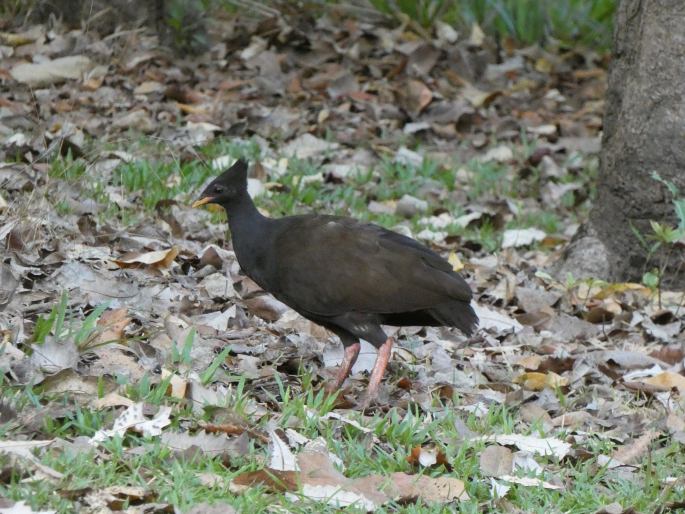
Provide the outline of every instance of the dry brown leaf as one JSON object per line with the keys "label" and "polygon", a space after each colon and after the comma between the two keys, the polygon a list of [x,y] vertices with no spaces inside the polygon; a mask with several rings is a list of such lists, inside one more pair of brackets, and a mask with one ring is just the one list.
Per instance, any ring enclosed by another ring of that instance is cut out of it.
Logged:
{"label": "dry brown leaf", "polygon": [[250,448],[250,440],[246,432],[237,437],[230,438],[222,434],[218,435],[210,434],[204,431],[197,432],[199,433],[192,434],[185,432],[164,432],[161,436],[160,442],[170,448],[176,453],[182,453],[191,449],[195,449],[203,454],[211,456],[225,456],[230,458],[243,457],[249,454]]}
{"label": "dry brown leaf", "polygon": [[542,480],[538,478],[530,477],[520,477],[508,475],[498,477],[501,478],[500,479],[510,483],[513,483],[527,487],[536,487],[540,488],[558,490],[562,490],[563,487]]}
{"label": "dry brown leaf", "polygon": [[513,383],[517,384],[521,384],[524,389],[532,391],[540,391],[546,388],[554,389],[554,388],[566,386],[568,385],[568,379],[550,371],[546,373],[534,372],[527,372],[520,375],[513,380]]}
{"label": "dry brown leaf", "polygon": [[529,423],[540,422],[544,428],[552,427],[552,419],[548,412],[541,406],[535,403],[526,403],[521,406],[519,410],[519,415],[524,422]]}
{"label": "dry brown leaf", "polygon": [[98,491],[94,491],[86,495],[84,499],[85,503],[93,506],[105,504],[112,509],[118,511],[123,510],[123,508],[131,502],[136,503],[148,502],[154,499],[154,493],[140,486],[110,486]]}
{"label": "dry brown leaf", "polygon": [[101,398],[94,399],[91,404],[95,409],[103,409],[113,407],[121,407],[119,406],[128,407],[133,406],[135,402],[114,392],[112,392]]}
{"label": "dry brown leaf", "polygon": [[407,462],[413,465],[418,465],[429,468],[432,467],[436,467],[442,465],[450,472],[452,468],[448,461],[446,456],[440,449],[433,447],[427,447],[417,446],[411,449],[410,455],[406,458]]}
{"label": "dry brown leaf", "polygon": [[124,307],[116,309],[108,310],[104,312],[97,323],[99,331],[95,344],[101,344],[116,341],[123,339],[125,329],[132,320],[128,315],[128,309]]}
{"label": "dry brown leaf", "polygon": [[659,432],[649,430],[630,443],[619,448],[614,452],[611,458],[614,461],[624,464],[634,464],[638,459],[646,454],[652,441],[660,435]]}
{"label": "dry brown leaf", "polygon": [[515,434],[501,434],[497,435],[476,437],[474,440],[478,441],[493,442],[502,445],[513,445],[517,447],[521,450],[529,452],[533,454],[545,456],[549,455],[554,456],[559,459],[563,459],[571,450],[571,444],[565,442],[556,438],[544,438]]}
{"label": "dry brown leaf", "polygon": [[113,260],[120,268],[133,268],[137,267],[150,266],[154,268],[167,268],[174,261],[180,250],[174,246],[167,250],[163,250],[144,252],[130,252],[125,254],[118,259]]}
{"label": "dry brown leaf", "polygon": [[666,390],[677,389],[681,394],[685,394],[685,376],[669,371],[665,371],[652,377],[647,378],[643,380],[644,383]]}
{"label": "dry brown leaf", "polygon": [[503,446],[496,445],[492,445],[483,450],[479,458],[481,473],[486,476],[497,477],[510,474],[513,469],[513,454],[511,450]]}
{"label": "dry brown leaf", "polygon": [[243,300],[248,309],[254,314],[268,321],[276,321],[285,313],[290,309],[287,306],[272,296],[267,294],[262,294]]}
{"label": "dry brown leaf", "polygon": [[533,371],[538,369],[543,359],[543,357],[539,355],[532,354],[530,355],[524,356],[520,358],[516,361],[516,364],[523,367],[524,369]]}
{"label": "dry brown leaf", "polygon": [[168,395],[174,398],[183,399],[185,398],[188,384],[188,380],[185,379],[165,369],[161,369],[161,378],[166,379],[170,376],[170,381],[169,386],[167,392]]}
{"label": "dry brown leaf", "polygon": [[[232,486],[238,486],[238,492],[252,486],[262,485],[272,490],[281,492],[286,491],[293,491],[297,490],[298,486],[299,473],[295,471],[286,471],[267,468],[261,470],[242,473],[232,480]],[[237,489],[231,488],[235,491]]]}
{"label": "dry brown leaf", "polygon": [[422,82],[418,80],[410,80],[404,97],[405,108],[412,114],[416,115],[422,112],[430,103],[433,97],[431,90]]}
{"label": "dry brown leaf", "polygon": [[319,445],[309,445],[296,457],[300,472],[269,469],[241,474],[232,482],[241,487],[259,484],[267,486],[277,491],[296,490],[299,484],[303,496],[318,501],[324,501],[333,506],[341,507],[353,505],[369,510],[373,510],[392,500],[400,502],[414,501],[421,498],[425,501],[442,503],[468,499],[463,482],[457,479],[449,477],[434,478],[403,473],[393,473],[387,476],[373,475],[355,479],[348,479],[334,467],[327,450]]}

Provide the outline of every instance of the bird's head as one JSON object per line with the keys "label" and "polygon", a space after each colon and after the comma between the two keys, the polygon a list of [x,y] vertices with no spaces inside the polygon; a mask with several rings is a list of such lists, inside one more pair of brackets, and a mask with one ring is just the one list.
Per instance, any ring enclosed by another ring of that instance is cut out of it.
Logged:
{"label": "bird's head", "polygon": [[193,208],[212,203],[224,205],[228,204],[247,190],[247,162],[240,158],[236,163],[213,180],[204,190],[201,194],[199,199],[192,204]]}

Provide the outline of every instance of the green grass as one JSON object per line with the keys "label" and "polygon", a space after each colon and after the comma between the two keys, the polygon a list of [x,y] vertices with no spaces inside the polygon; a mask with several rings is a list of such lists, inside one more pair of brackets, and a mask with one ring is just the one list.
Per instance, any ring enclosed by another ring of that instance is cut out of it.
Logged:
{"label": "green grass", "polygon": [[[44,452],[39,461],[64,474],[65,478],[57,483],[46,480],[31,482],[22,481],[18,468],[11,471],[8,480],[0,485],[0,495],[16,500],[24,499],[35,509],[53,508],[65,513],[74,511],[72,500],[54,493],[56,488],[66,491],[89,487],[96,490],[113,485],[141,486],[152,492],[157,501],[169,502],[184,510],[202,501],[227,501],[240,511],[264,512],[269,505],[277,504],[297,512],[306,512],[313,508],[335,513],[332,507],[295,504],[281,495],[256,487],[237,497],[224,487],[207,487],[198,480],[198,473],[209,472],[228,480],[240,473],[262,467],[267,451],[266,446],[254,440],[249,455],[225,462],[218,458],[199,456],[189,459],[176,456],[156,439],[129,434],[106,442],[101,449],[83,452],[57,451]],[[347,476],[354,478],[374,473],[417,472],[406,460],[413,447],[429,443],[441,447],[454,469],[450,472],[442,467],[423,471],[431,476],[453,476],[464,480],[471,500],[459,504],[460,512],[476,512],[484,504],[496,507],[489,495],[489,480],[480,473],[478,456],[485,446],[482,442],[461,442],[455,427],[456,412],[449,403],[429,422],[419,413],[410,411],[402,414],[395,410],[362,423],[372,427],[378,442],[369,445],[369,438],[353,427],[309,416],[311,410],[325,415],[332,403],[308,388],[298,395],[281,385],[276,399],[279,403],[279,427],[296,426],[298,431],[309,438],[324,437],[331,451],[345,462]],[[674,501],[680,493],[672,491],[662,498],[663,480],[685,465],[685,454],[674,444],[658,449],[658,459],[645,458],[634,472],[646,482],[617,478],[604,468],[598,467],[595,459],[557,462],[552,458],[537,458],[549,471],[548,481],[554,474],[570,485],[567,491],[558,491],[513,486],[507,499],[525,512],[593,512],[614,500],[640,511],[651,511],[661,501]],[[90,436],[99,428],[111,426],[115,413],[78,406],[69,397],[51,397],[40,392],[40,388],[24,391],[3,385],[3,396],[17,407],[29,408],[33,404],[59,404],[69,412],[60,419],[46,418],[40,436],[44,438]],[[477,434],[509,433],[517,430],[515,409],[492,407],[484,418],[465,417],[466,425]],[[174,409],[170,430],[197,429],[199,420],[212,421],[208,412],[198,418],[187,407],[171,402]],[[378,512],[443,512],[443,506],[392,505]],[[151,394],[156,389],[166,389],[162,382],[149,393],[132,399],[145,401],[151,405],[170,404],[164,394]],[[611,442],[590,440],[586,448],[595,455],[613,450]],[[13,439],[21,432],[21,427],[10,429],[0,425],[2,437]],[[267,420],[253,421],[255,428],[264,428]],[[126,450],[144,447],[146,452],[131,453]],[[243,394],[249,396],[249,384]]]}
{"label": "green grass", "polygon": [[[455,409],[463,402],[457,394],[452,400],[434,398],[431,418],[412,408],[402,411],[396,409],[364,419],[354,412],[348,416],[373,430],[374,439],[350,425],[321,418],[334,407],[334,400],[314,388],[312,374],[301,368],[296,383],[277,373],[274,377],[269,415],[252,418],[247,407],[253,400],[254,387],[263,387],[241,377],[225,405],[197,412],[189,403],[168,396],[168,382],[149,372],[138,383],[120,383],[119,394],[152,407],[166,405],[172,407],[171,425],[165,431],[199,431],[201,422],[218,422],[226,413],[244,419],[252,429],[266,431],[274,422],[283,429],[290,427],[311,439],[323,436],[330,450],[344,461],[347,477],[356,478],[375,473],[387,475],[393,472],[422,473],[431,476],[451,476],[463,480],[471,500],[457,504],[459,512],[481,512],[484,505],[497,511],[499,504],[490,498],[489,479],[480,472],[479,457],[486,443],[463,439],[456,427],[458,419],[477,435],[516,433],[545,436],[542,424],[521,425],[516,408],[493,404],[482,418]],[[0,487],[0,497],[26,501],[33,509],[55,509],[61,513],[73,512],[79,489],[96,491],[112,485],[144,487],[159,502],[169,502],[184,511],[201,502],[228,502],[239,511],[265,512],[275,504],[294,512],[337,512],[331,507],[313,502],[299,503],[258,486],[238,495],[229,492],[226,482],[243,472],[262,468],[269,449],[259,439],[251,439],[249,454],[226,459],[199,454],[192,457],[177,456],[157,439],[129,433],[106,441],[99,449],[76,451],[55,449],[36,454],[39,461],[65,475],[61,480],[24,481],[23,468],[30,474],[31,464],[11,465],[8,457],[0,454],[0,469],[5,470]],[[636,464],[635,479],[623,478],[597,464],[597,456],[611,454],[616,444],[607,438],[591,437],[581,445],[591,457],[558,461],[552,457],[535,458],[546,470],[542,478],[562,480],[568,489],[559,491],[513,485],[507,501],[525,512],[558,512],[591,513],[614,501],[643,512],[652,511],[664,502],[677,500],[681,491],[663,487],[664,480],[685,466],[685,455],[677,444],[653,444],[653,450]],[[0,377],[0,397],[18,413],[38,413],[45,408],[59,409],[60,415],[43,415],[42,424],[30,431],[15,420],[0,425],[0,437],[8,440],[90,437],[101,428],[110,428],[118,413],[113,409],[97,410],[70,394],[51,394],[42,386],[12,386]],[[99,308],[87,315],[70,307],[66,294],[34,331],[36,341],[47,336],[79,338],[92,333]],[[438,468],[417,470],[407,460],[412,448],[426,444],[435,445],[443,451],[453,469]],[[182,375],[189,364],[192,335],[178,342],[164,367]],[[420,513],[445,512],[444,506],[390,504],[377,512]],[[212,473],[225,481],[210,487],[199,480],[200,473]],[[564,439],[564,432],[553,434]],[[301,384],[294,388],[289,383]]]}
{"label": "green grass", "polygon": [[[479,244],[488,252],[499,249],[502,229],[536,227],[550,234],[559,234],[569,216],[574,221],[584,216],[588,203],[584,201],[576,207],[575,192],[566,193],[557,209],[544,204],[541,200],[542,179],[540,170],[534,167],[521,176],[514,165],[474,160],[448,165],[427,158],[418,166],[399,164],[389,159],[381,160],[376,166],[349,177],[342,183],[327,182],[321,177],[321,168],[305,160],[290,159],[286,174],[274,179],[278,184],[256,199],[258,206],[276,217],[312,212],[350,216],[392,228],[405,223],[415,235],[428,226],[420,221],[436,213],[445,212],[456,218],[466,213],[469,205],[495,200],[500,202],[505,199],[519,206],[519,212],[508,220],[505,226],[495,227],[487,216],[465,228],[455,224],[435,229],[446,231],[448,235]],[[189,204],[199,192],[201,185],[220,172],[211,168],[212,159],[222,156],[244,157],[252,161],[261,157],[257,143],[238,144],[216,141],[197,150],[196,159],[183,162],[167,152],[162,144],[143,140],[138,143],[138,152],[161,156],[145,160],[139,159],[120,164],[108,178],[92,176],[82,160],[73,160],[69,156],[55,160],[51,166],[50,177],[70,183],[105,207],[98,213],[99,221],[116,218],[124,225],[135,225],[152,215],[161,200],[173,200],[181,204]],[[383,203],[396,201],[406,194],[416,196],[429,202],[429,212],[417,214],[407,220],[392,213],[371,212],[368,207],[371,201]],[[579,182],[585,198],[592,197],[592,183],[597,167],[592,164],[579,175],[569,173],[558,182]],[[132,206],[122,208],[109,198],[112,190],[130,200]],[[518,162],[524,163],[535,148],[526,143],[515,157]],[[69,203],[61,198],[54,202],[57,214],[70,214]],[[471,171],[467,183],[455,183],[456,172],[460,167]],[[216,212],[211,215],[214,222],[225,223],[225,214]],[[437,200],[426,193],[430,190],[443,192],[444,200]],[[457,191],[466,196],[467,205],[454,199]]]}
{"label": "green grass", "polygon": [[511,37],[522,44],[544,43],[553,38],[566,43],[581,43],[592,47],[609,48],[611,41],[613,16],[616,6],[616,0],[558,0],[547,2],[536,0],[371,0],[372,4],[382,12],[393,14],[398,10],[425,27],[430,27],[439,19],[467,33],[474,22],[478,23],[485,32],[503,37]]}

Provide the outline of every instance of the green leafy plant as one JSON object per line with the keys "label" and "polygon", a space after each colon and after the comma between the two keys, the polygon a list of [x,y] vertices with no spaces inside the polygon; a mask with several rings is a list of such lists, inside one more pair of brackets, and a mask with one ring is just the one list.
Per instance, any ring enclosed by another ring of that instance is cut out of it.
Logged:
{"label": "green leafy plant", "polygon": [[33,335],[33,341],[39,344],[43,344],[49,336],[54,337],[58,342],[72,339],[79,351],[84,351],[98,344],[105,344],[101,342],[97,343],[98,335],[102,332],[96,324],[109,305],[108,301],[96,307],[80,322],[68,309],[68,296],[65,290],[61,296],[59,303],[53,307],[48,315],[37,319]]}
{"label": "green leafy plant", "polygon": [[499,36],[511,37],[524,44],[543,43],[551,38],[567,42],[579,42],[595,47],[608,48],[611,42],[613,16],[616,6],[616,0],[556,0],[552,2],[544,2],[537,0],[370,0],[374,7],[380,11],[398,18],[405,17],[415,21],[424,27],[430,27],[439,20],[452,25],[463,31],[467,31],[477,22],[485,32]]}
{"label": "green leafy plant", "polygon": [[647,263],[660,250],[666,250],[660,253],[658,266],[644,273],[641,281],[648,287],[657,291],[659,305],[661,305],[661,291],[664,274],[677,244],[685,242],[685,197],[682,197],[676,185],[662,178],[657,172],[653,171],[651,175],[652,179],[664,185],[671,195],[678,226],[674,227],[662,222],[650,221],[650,227],[653,232],[645,237],[633,226],[633,231],[647,252]]}

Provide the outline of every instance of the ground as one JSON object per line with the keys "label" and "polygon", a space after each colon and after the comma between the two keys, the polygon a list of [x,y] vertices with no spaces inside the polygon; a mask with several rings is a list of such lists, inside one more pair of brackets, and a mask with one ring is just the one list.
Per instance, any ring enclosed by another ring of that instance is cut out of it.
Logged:
{"label": "ground", "polygon": [[[666,291],[653,282],[612,284],[549,274],[553,264],[586,216],[593,199],[608,55],[582,46],[499,44],[475,25],[463,34],[438,23],[424,33],[407,23],[333,10],[313,16],[252,17],[231,12],[212,19],[213,46],[202,56],[180,58],[159,47],[157,36],[148,30],[122,30],[108,36],[40,25],[2,34],[0,121],[0,240],[3,250],[0,266],[0,512],[210,512],[207,502],[218,511],[332,511],[348,503],[350,512],[664,512],[683,506],[685,457],[683,293]],[[411,235],[438,251],[467,279],[474,292],[482,327],[471,339],[449,329],[415,327],[396,331],[398,342],[376,409],[363,413],[353,407],[363,391],[375,354],[366,346],[351,378],[337,397],[325,397],[322,387],[343,355],[339,341],[264,293],[239,271],[222,211],[190,209],[205,183],[240,156],[252,162],[250,189],[260,208],[271,217],[311,211],[355,216]]]}

